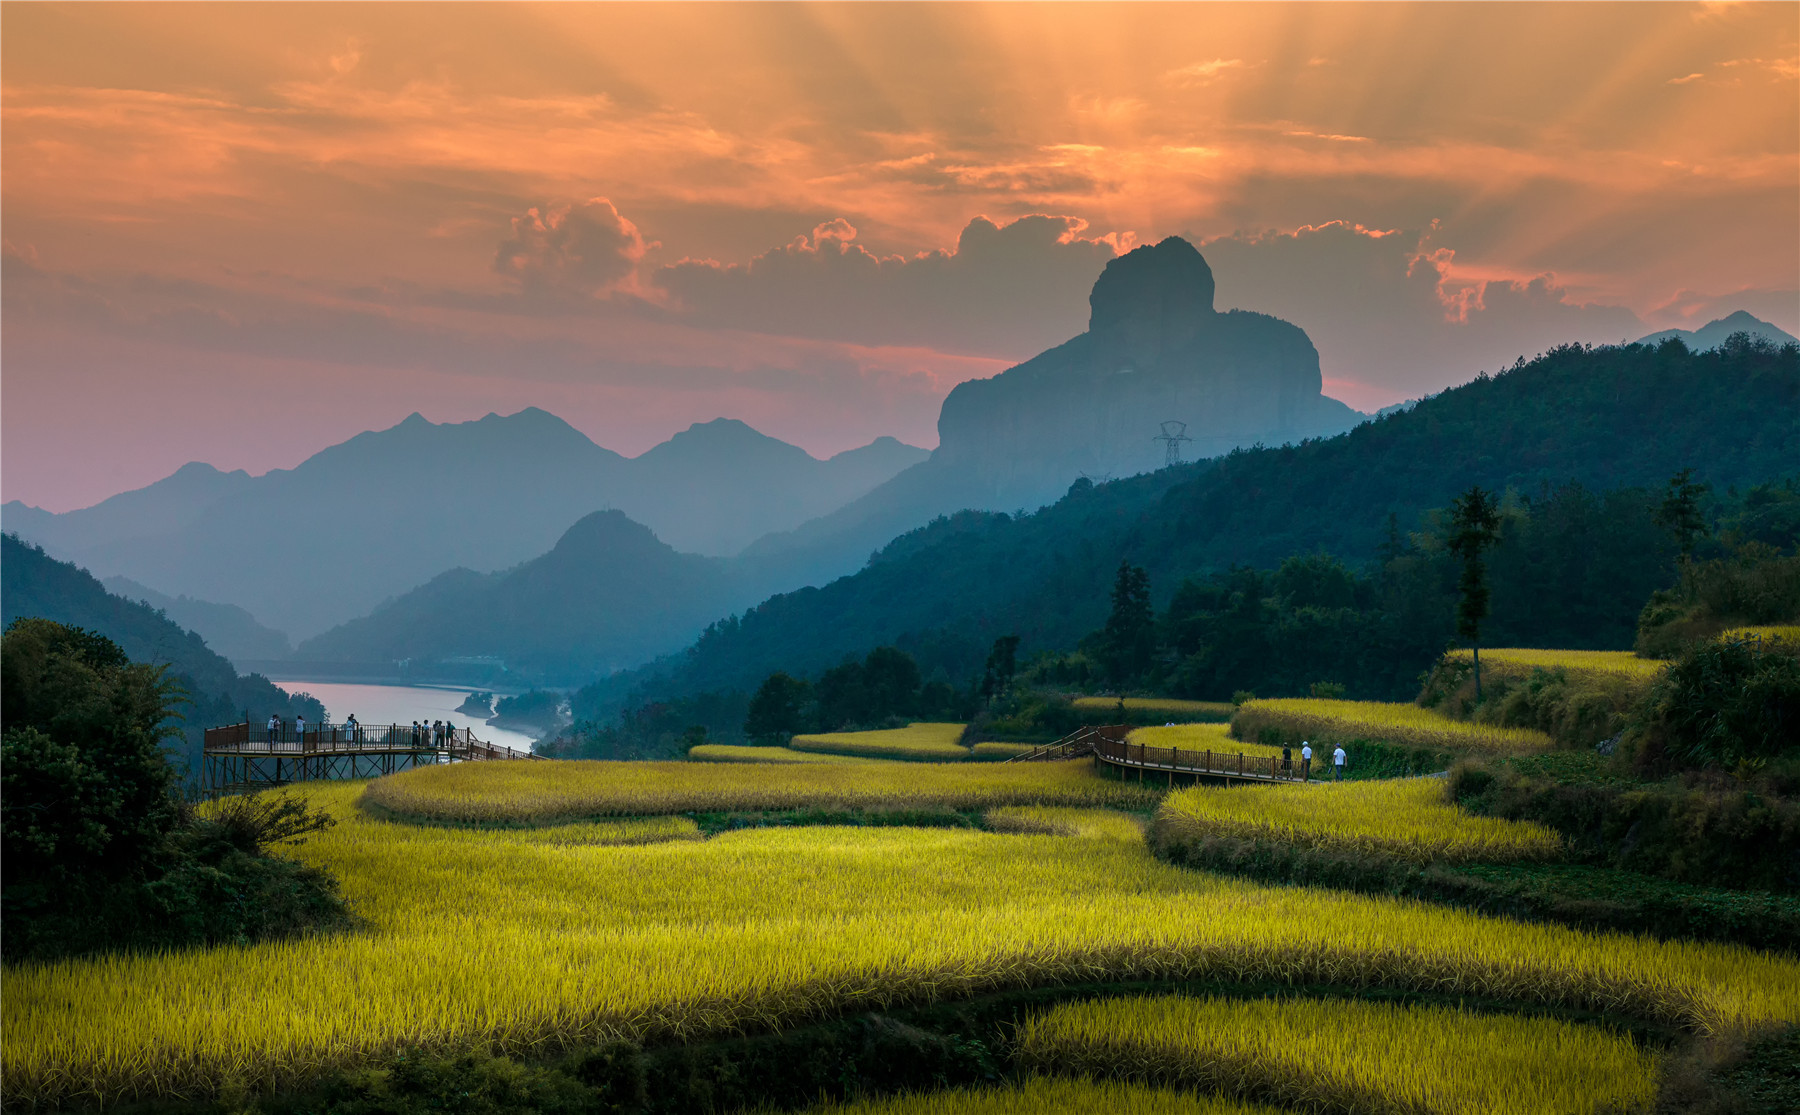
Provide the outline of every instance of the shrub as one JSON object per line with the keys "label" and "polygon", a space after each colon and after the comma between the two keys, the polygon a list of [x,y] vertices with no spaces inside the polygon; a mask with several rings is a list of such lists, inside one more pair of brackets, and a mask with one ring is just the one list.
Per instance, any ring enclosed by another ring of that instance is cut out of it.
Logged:
{"label": "shrub", "polygon": [[1642,770],[1752,767],[1800,750],[1800,645],[1779,639],[1729,640],[1692,644],[1655,683],[1638,708],[1625,744]]}

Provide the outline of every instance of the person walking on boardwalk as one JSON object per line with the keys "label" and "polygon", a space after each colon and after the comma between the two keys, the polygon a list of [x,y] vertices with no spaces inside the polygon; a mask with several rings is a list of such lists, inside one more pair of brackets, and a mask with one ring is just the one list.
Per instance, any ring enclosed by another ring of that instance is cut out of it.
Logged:
{"label": "person walking on boardwalk", "polygon": [[1310,764],[1312,760],[1312,750],[1309,742],[1303,740],[1303,744],[1301,754],[1302,760],[1301,781],[1307,781],[1310,777]]}
{"label": "person walking on boardwalk", "polygon": [[1291,777],[1292,771],[1292,752],[1291,745],[1284,745],[1282,750],[1281,769],[1284,777]]}
{"label": "person walking on boardwalk", "polygon": [[1333,752],[1334,764],[1334,780],[1341,779],[1344,771],[1346,756],[1346,752],[1340,743]]}

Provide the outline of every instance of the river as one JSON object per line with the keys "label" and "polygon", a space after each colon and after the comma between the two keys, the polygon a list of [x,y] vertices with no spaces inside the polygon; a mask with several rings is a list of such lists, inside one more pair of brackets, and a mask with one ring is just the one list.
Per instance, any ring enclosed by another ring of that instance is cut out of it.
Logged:
{"label": "river", "polygon": [[316,682],[271,679],[274,684],[291,693],[308,693],[323,703],[331,722],[341,722],[352,714],[366,727],[389,724],[408,724],[414,721],[451,720],[457,727],[470,727],[479,740],[529,751],[533,736],[488,725],[479,720],[455,711],[471,690],[410,686]]}

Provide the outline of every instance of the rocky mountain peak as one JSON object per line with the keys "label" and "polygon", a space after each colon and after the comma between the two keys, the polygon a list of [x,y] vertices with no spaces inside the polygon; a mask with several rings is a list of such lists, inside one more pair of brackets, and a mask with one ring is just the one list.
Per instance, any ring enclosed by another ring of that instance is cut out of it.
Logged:
{"label": "rocky mountain peak", "polygon": [[1197,249],[1183,238],[1172,236],[1156,244],[1139,247],[1109,262],[1090,293],[1090,332],[1108,348],[1118,347],[1146,363],[1155,363],[1165,352],[1185,346],[1214,319],[1215,280],[1210,267]]}

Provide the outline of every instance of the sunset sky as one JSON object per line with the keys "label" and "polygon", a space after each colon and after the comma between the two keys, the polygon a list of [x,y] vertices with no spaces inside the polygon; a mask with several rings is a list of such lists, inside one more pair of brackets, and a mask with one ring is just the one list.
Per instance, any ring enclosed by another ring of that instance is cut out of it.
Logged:
{"label": "sunset sky", "polygon": [[1320,350],[1328,393],[1366,410],[1458,383],[1563,341],[1616,341],[1673,325],[1690,328],[1739,308],[1800,333],[1800,4],[1180,5],[74,5],[0,4],[3,495],[62,511],[156,480],[190,459],[259,473],[417,411],[438,422],[544,406],[611,448],[633,455],[695,421],[732,416],[823,456],[887,434],[932,447],[938,403],[957,381],[994,373],[1084,329],[1090,283],[1116,251],[1178,233],[1198,244],[1217,275],[1220,304],[1273,312],[1305,328]]}

